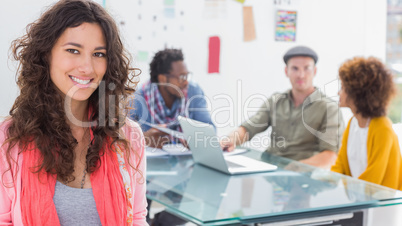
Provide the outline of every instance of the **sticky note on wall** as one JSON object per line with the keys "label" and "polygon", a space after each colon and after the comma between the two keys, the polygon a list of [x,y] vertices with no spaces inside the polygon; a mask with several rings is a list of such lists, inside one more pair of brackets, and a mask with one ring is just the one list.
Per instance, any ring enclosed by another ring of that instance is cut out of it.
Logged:
{"label": "sticky note on wall", "polygon": [[167,18],[174,18],[175,16],[175,8],[164,8],[164,16]]}
{"label": "sticky note on wall", "polygon": [[143,62],[147,62],[148,60],[148,52],[146,51],[138,51],[137,56],[137,60]]}
{"label": "sticky note on wall", "polygon": [[164,5],[167,6],[174,6],[175,4],[175,0],[164,0]]}
{"label": "sticky note on wall", "polygon": [[208,68],[208,73],[219,73],[220,57],[220,39],[218,36],[214,36],[209,38],[209,49]]}
{"label": "sticky note on wall", "polygon": [[244,30],[243,28],[244,34],[244,41],[246,42],[251,41],[256,39],[256,35],[254,22],[253,15],[253,10],[251,6],[244,6],[243,9],[243,24]]}

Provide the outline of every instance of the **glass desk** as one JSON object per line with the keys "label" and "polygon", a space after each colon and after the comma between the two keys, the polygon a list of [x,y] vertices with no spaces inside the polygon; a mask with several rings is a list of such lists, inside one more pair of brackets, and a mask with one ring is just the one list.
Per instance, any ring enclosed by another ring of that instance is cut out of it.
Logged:
{"label": "glass desk", "polygon": [[200,225],[216,225],[282,222],[299,222],[312,223],[309,219],[318,219],[320,221],[352,218],[353,212],[374,207],[402,204],[402,192],[342,175],[326,170],[316,168],[294,161],[253,150],[249,150],[245,155],[266,162],[277,165],[279,170],[271,172],[230,176],[198,164],[194,164],[191,155],[183,156],[168,156],[147,158],[147,198],[162,204],[168,212]]}

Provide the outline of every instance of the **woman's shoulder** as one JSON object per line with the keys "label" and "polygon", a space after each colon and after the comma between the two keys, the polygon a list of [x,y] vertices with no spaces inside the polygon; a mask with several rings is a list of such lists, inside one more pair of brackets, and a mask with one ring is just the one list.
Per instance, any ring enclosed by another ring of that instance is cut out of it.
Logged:
{"label": "woman's shoulder", "polygon": [[376,129],[381,128],[385,128],[383,129],[390,128],[392,129],[392,122],[388,117],[384,116],[380,117],[376,117],[371,119],[371,121],[372,125],[376,127]]}
{"label": "woman's shoulder", "polygon": [[377,134],[388,135],[395,134],[392,124],[392,122],[388,117],[384,116],[380,117],[372,118],[369,127],[369,133],[374,134],[372,135]]}
{"label": "woman's shoulder", "polygon": [[144,136],[140,125],[136,122],[126,117],[125,124],[123,127],[124,134],[125,138],[130,144],[134,149],[140,149],[142,150],[145,144],[144,140]]}
{"label": "woman's shoulder", "polygon": [[9,119],[6,119],[1,122],[0,123],[0,138],[1,148],[4,149],[3,145],[7,138],[7,132],[10,125],[12,121],[8,118]]}
{"label": "woman's shoulder", "polygon": [[[12,121],[8,118],[0,122],[0,163],[2,166],[6,166],[7,162],[13,165],[13,167],[17,165],[17,163],[21,157],[22,156],[18,153],[20,152],[19,147],[17,144],[13,146],[10,150],[8,150],[9,144],[6,142],[7,138],[7,131]],[[10,166],[5,167],[7,168],[0,167],[0,171],[2,172]],[[9,156],[12,160],[11,162],[7,161]]]}
{"label": "woman's shoulder", "polygon": [[138,123],[131,119],[127,117],[125,121],[125,125],[122,127],[125,129],[126,133],[129,132],[137,132],[142,133],[142,131],[141,127]]}
{"label": "woman's shoulder", "polygon": [[9,118],[5,118],[4,120],[0,122],[0,136],[2,137],[6,134],[7,130],[11,123],[11,119]]}
{"label": "woman's shoulder", "polygon": [[132,164],[136,165],[141,162],[145,155],[145,142],[141,127],[138,123],[128,118],[125,121],[125,125],[123,126],[124,136],[130,148],[129,160]]}

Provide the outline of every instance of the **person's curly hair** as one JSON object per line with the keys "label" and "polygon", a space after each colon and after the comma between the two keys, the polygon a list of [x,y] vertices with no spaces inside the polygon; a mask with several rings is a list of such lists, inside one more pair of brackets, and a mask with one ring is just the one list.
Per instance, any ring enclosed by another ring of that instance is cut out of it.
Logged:
{"label": "person's curly hair", "polygon": [[154,83],[158,83],[158,75],[161,74],[167,74],[171,71],[171,67],[172,63],[178,61],[184,61],[184,57],[181,49],[165,49],[156,53],[150,64],[150,68],[151,82]]}
{"label": "person's curly hair", "polygon": [[[11,48],[13,58],[19,62],[17,74],[17,83],[21,93],[16,99],[10,111],[10,122],[7,132],[7,140],[4,144],[8,144],[6,156],[10,164],[11,158],[11,150],[15,145],[19,145],[21,152],[27,151],[31,144],[41,151],[43,160],[38,166],[36,173],[43,169],[49,173],[56,174],[63,181],[69,181],[74,180],[72,174],[74,170],[74,149],[78,143],[72,134],[70,127],[67,122],[66,112],[64,106],[64,98],[50,79],[49,56],[54,45],[66,29],[79,26],[83,23],[91,23],[98,24],[102,29],[106,42],[107,69],[100,85],[88,99],[88,108],[92,110],[88,121],[97,123],[90,126],[94,136],[86,157],[86,170],[90,173],[95,171],[105,146],[118,142],[124,146],[128,155],[130,152],[127,141],[119,136],[119,129],[123,126],[127,110],[126,103],[128,96],[134,92],[133,77],[129,76],[134,69],[130,68],[131,57],[124,48],[115,22],[101,6],[91,1],[81,0],[61,0],[50,8],[36,21],[28,25],[26,35],[13,41]],[[134,168],[138,170],[138,165]]]}
{"label": "person's curly hair", "polygon": [[342,82],[342,85],[349,99],[352,101],[356,108],[356,112],[354,113],[360,114],[364,117],[376,117],[385,116],[387,112],[387,108],[392,98],[396,93],[396,88],[393,81],[393,75],[379,59],[372,57],[367,58],[361,57],[355,57],[344,62],[339,69],[339,76]]}

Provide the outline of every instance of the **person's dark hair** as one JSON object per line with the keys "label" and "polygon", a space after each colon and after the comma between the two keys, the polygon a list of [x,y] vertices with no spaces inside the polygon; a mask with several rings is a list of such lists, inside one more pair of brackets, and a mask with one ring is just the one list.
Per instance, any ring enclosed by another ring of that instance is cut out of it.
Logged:
{"label": "person's dark hair", "polygon": [[393,75],[380,60],[373,57],[366,58],[360,57],[355,57],[344,62],[339,69],[339,74],[344,90],[355,106],[357,113],[361,114],[364,117],[378,117],[386,115],[388,106],[392,98],[396,93],[396,89],[393,80]]}
{"label": "person's dark hair", "polygon": [[[21,93],[16,99],[9,113],[11,118],[7,133],[7,158],[10,164],[11,154],[11,149],[18,144],[22,152],[33,146],[40,150],[44,160],[38,166],[36,173],[43,169],[47,172],[55,174],[63,181],[71,180],[74,169],[74,155],[73,151],[78,142],[73,136],[70,127],[67,123],[66,112],[64,106],[64,98],[50,79],[49,57],[51,50],[58,39],[67,28],[76,27],[84,23],[98,24],[102,29],[106,42],[107,69],[101,84],[89,98],[88,107],[92,109],[89,120],[98,124],[90,126],[94,136],[86,157],[87,171],[90,173],[95,171],[105,144],[118,142],[123,145],[129,154],[128,141],[119,137],[118,132],[123,125],[127,111],[126,102],[129,95],[136,90],[131,86],[133,78],[129,76],[133,70],[130,66],[130,56],[124,48],[115,22],[109,14],[98,4],[85,0],[61,0],[50,8],[36,21],[27,26],[26,35],[13,41],[11,48],[14,60],[19,61],[17,76],[17,83]],[[114,102],[108,100],[115,97]]]}
{"label": "person's dark hair", "polygon": [[182,51],[179,49],[165,49],[156,53],[150,64],[150,68],[151,82],[153,83],[157,83],[158,81],[158,75],[161,74],[167,74],[171,71],[172,67],[172,63],[178,61],[184,61],[184,57]]}

